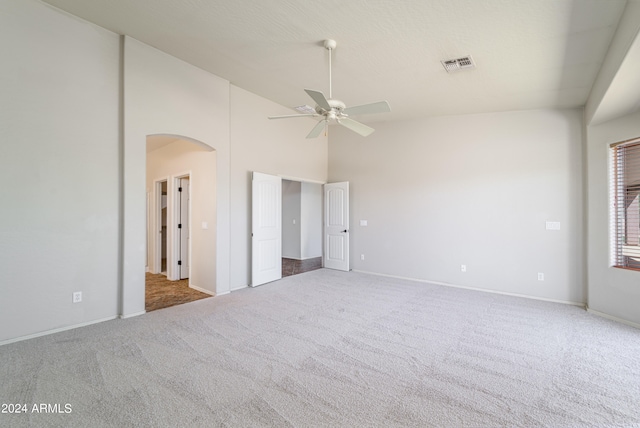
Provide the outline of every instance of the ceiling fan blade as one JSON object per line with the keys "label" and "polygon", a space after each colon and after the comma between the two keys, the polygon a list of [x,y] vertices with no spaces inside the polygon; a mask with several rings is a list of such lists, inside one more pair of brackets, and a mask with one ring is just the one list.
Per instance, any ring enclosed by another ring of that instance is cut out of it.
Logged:
{"label": "ceiling fan blade", "polygon": [[337,120],[339,124],[346,127],[351,130],[365,137],[371,134],[375,130],[368,126],[349,118],[342,118]]}
{"label": "ceiling fan blade", "polygon": [[391,111],[390,107],[387,101],[381,101],[377,102],[349,107],[344,109],[343,113],[350,115],[367,114],[386,113]]}
{"label": "ceiling fan blade", "polygon": [[289,115],[273,116],[269,116],[268,119],[280,119],[287,118],[306,117],[316,117],[320,115],[315,113],[313,114],[297,114]]}
{"label": "ceiling fan blade", "polygon": [[330,112],[331,108],[326,98],[322,92],[309,89],[305,89],[305,92],[315,101],[317,105]]}
{"label": "ceiling fan blade", "polygon": [[309,139],[318,137],[322,132],[325,128],[327,120],[321,120],[323,121],[319,121],[307,136],[306,138]]}

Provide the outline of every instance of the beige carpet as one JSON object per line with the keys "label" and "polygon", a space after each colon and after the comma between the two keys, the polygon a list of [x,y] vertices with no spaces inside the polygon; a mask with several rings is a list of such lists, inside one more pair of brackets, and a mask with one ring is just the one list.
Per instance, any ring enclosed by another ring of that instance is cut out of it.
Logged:
{"label": "beige carpet", "polygon": [[[591,315],[577,307],[361,274],[320,269],[261,286],[153,312],[139,317],[108,322],[0,347],[0,403],[25,403],[30,411],[20,414],[0,414],[1,427],[503,427],[640,427],[640,330]],[[37,403],[70,405],[71,413],[36,413],[30,407]]]}

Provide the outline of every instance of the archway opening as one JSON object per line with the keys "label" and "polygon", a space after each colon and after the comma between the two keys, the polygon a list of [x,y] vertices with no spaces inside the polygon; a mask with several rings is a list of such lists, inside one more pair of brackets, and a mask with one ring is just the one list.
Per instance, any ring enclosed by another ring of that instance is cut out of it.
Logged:
{"label": "archway opening", "polygon": [[216,151],[207,144],[185,136],[163,134],[147,135],[146,176],[147,218],[146,224],[147,240],[145,286],[145,308],[146,312],[213,296],[216,289],[216,226],[217,222],[216,203]]}

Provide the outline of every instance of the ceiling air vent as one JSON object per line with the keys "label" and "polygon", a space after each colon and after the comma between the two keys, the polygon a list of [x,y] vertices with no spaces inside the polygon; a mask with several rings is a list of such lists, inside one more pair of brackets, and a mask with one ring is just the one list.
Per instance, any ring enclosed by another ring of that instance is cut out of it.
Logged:
{"label": "ceiling air vent", "polygon": [[449,60],[445,60],[441,61],[446,71],[450,73],[466,69],[471,69],[475,68],[475,64],[471,55],[468,55],[463,57]]}

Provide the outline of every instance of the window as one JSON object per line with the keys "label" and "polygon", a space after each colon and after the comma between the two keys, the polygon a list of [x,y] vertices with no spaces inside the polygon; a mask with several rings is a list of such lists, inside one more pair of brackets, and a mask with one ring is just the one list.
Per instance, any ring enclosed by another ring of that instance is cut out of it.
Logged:
{"label": "window", "polygon": [[633,140],[611,145],[611,164],[610,193],[612,198],[611,205],[612,239],[612,264],[617,267],[636,269],[640,269],[640,138]]}

